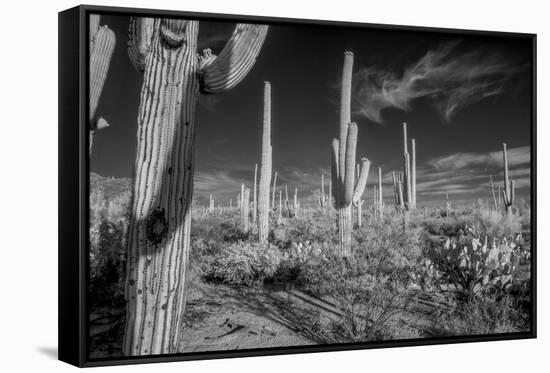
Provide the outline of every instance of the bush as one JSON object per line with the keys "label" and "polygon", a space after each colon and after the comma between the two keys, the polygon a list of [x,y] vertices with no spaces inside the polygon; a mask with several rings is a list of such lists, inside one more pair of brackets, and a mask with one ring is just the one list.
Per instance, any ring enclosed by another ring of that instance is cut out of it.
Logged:
{"label": "bush", "polygon": [[449,335],[473,335],[503,333],[524,332],[529,330],[529,313],[524,310],[513,296],[498,291],[494,292],[484,291],[466,302],[449,299],[450,307],[446,307],[436,314],[436,327],[442,334]]}
{"label": "bush", "polygon": [[281,261],[282,255],[281,251],[272,245],[261,245],[243,241],[239,241],[221,249],[220,253],[216,256],[207,270],[206,275],[207,279],[233,285],[250,285],[262,283],[267,279],[274,276]]}

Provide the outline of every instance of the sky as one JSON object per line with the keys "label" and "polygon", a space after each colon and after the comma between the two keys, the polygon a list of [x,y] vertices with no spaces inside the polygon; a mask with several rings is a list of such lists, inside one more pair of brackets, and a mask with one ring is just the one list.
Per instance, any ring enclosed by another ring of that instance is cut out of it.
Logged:
{"label": "sky", "polygon": [[[490,198],[489,175],[502,186],[502,142],[508,143],[511,176],[516,182],[516,195],[529,201],[531,166],[531,42],[529,38],[464,35],[449,33],[284,24],[271,25],[256,64],[244,80],[232,90],[220,95],[201,96],[197,107],[196,142],[195,199],[205,205],[211,193],[219,204],[235,199],[242,183],[252,186],[255,163],[259,163],[264,80],[272,84],[272,126],[273,170],[278,172],[278,186],[288,185],[289,191],[297,187],[301,198],[310,196],[320,188],[321,173],[330,179],[330,147],[332,138],[338,137],[339,87],[345,50],[354,51],[352,118],[358,126],[357,160],[366,156],[372,163],[364,199],[372,199],[372,187],[377,181],[378,167],[382,167],[385,201],[393,201],[391,170],[402,171],[402,123],[407,121],[409,137],[416,140],[418,205],[440,203],[448,192],[450,200],[472,201]],[[135,157],[138,108],[142,77],[131,65],[126,50],[129,17],[104,15],[100,21],[115,31],[117,43],[97,112],[110,123],[110,127],[96,133],[90,166],[92,171],[104,176],[132,177]],[[199,50],[210,47],[215,54],[220,52],[234,27],[235,23],[200,21]]]}

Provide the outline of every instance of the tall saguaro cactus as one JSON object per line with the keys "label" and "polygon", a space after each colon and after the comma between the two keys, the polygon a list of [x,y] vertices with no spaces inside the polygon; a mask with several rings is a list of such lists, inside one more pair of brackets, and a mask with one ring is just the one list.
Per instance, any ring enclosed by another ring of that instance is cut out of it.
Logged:
{"label": "tall saguaro cactus", "polygon": [[105,83],[116,41],[114,32],[106,26],[100,27],[100,15],[90,14],[89,31],[89,50],[90,54],[89,61],[89,126],[90,130],[89,135],[89,155],[91,155],[94,135],[95,131],[107,128],[109,125],[105,119],[96,117],[96,111],[101,94]]}
{"label": "tall saguaro cactus", "polygon": [[504,179],[503,200],[507,215],[511,215],[513,213],[512,209],[515,199],[515,181],[510,179],[509,177],[508,162],[507,147],[506,143],[503,143],[503,159],[504,175]]}
{"label": "tall saguaro cactus", "polygon": [[259,184],[258,203],[257,207],[258,211],[258,238],[260,244],[267,244],[268,234],[268,225],[270,206],[270,186],[272,171],[272,157],[271,134],[271,86],[269,82],[264,82],[264,97],[263,120],[262,129],[261,156],[260,175]]}
{"label": "tall saguaro cactus", "polygon": [[198,21],[174,19],[131,18],[127,53],[135,67],[144,72],[138,116],[137,150],[133,194],[132,213],[129,226],[126,293],[127,309],[123,352],[127,356],[178,353],[183,332],[189,257],[191,220],[191,204],[193,192],[195,115],[196,104],[199,93],[221,93],[234,87],[245,77],[254,64],[267,33],[267,25],[238,24],[228,42],[217,57],[206,49],[200,57],[197,52]]}
{"label": "tall saguaro cactus", "polygon": [[[361,196],[364,190],[368,174],[360,175],[357,184],[355,184],[355,169],[357,134],[358,130],[356,124],[351,122],[351,89],[353,65],[353,52],[345,52],[342,79],[340,109],[339,138],[333,139],[332,146],[332,160],[331,169],[333,185],[333,191],[337,213],[337,219],[339,239],[338,255],[343,256],[347,256],[351,255],[352,204],[355,195]],[[365,171],[365,167],[363,167],[361,172]]]}
{"label": "tall saguaro cactus", "polygon": [[253,199],[253,213],[252,211],[253,217],[253,224],[256,224],[257,216],[257,177],[258,165],[256,162],[255,166],[254,175],[254,180]]}

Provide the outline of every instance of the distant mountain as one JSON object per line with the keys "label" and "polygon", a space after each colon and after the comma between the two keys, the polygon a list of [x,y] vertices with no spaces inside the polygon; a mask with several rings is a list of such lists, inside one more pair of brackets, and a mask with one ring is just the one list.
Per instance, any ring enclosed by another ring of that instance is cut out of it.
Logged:
{"label": "distant mountain", "polygon": [[90,192],[102,188],[105,198],[105,199],[109,200],[126,192],[130,192],[132,187],[132,179],[126,178],[104,177],[96,173],[92,172],[90,174]]}

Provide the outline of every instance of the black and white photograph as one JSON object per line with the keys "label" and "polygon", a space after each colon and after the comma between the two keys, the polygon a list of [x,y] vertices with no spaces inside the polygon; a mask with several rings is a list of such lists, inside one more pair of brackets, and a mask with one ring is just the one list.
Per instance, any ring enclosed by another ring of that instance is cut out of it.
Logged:
{"label": "black and white photograph", "polygon": [[88,352],[90,360],[141,356],[383,342],[469,336],[529,335],[532,331],[532,138],[533,44],[530,37],[288,23],[239,23],[223,20],[89,14],[89,153]]}

